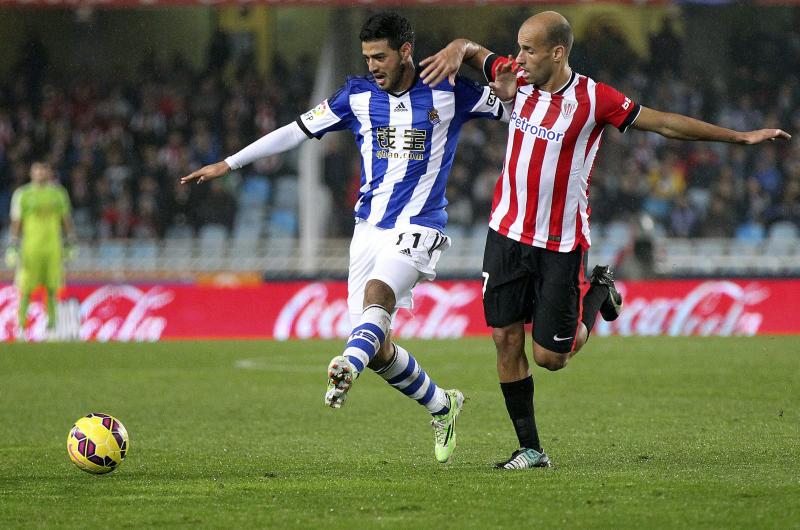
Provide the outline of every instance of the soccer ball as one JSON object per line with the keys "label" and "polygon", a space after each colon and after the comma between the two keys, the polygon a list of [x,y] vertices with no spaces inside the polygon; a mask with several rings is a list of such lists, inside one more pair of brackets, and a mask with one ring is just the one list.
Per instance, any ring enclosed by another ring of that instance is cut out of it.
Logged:
{"label": "soccer ball", "polygon": [[67,439],[67,450],[70,458],[81,470],[95,474],[103,474],[111,472],[121,464],[126,455],[129,444],[129,437],[126,429],[119,420],[109,415],[101,413],[91,413],[77,420],[69,432]]}

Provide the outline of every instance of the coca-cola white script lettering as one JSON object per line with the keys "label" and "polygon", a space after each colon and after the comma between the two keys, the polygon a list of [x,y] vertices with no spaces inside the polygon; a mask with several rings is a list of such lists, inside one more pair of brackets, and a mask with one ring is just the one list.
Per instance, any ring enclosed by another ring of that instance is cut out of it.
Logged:
{"label": "coca-cola white script lettering", "polygon": [[623,283],[619,283],[618,287],[624,298],[624,307],[620,316],[616,321],[609,323],[599,318],[594,332],[599,335],[667,335],[671,336],[690,335],[754,335],[758,332],[764,317],[760,312],[748,312],[746,307],[759,304],[770,296],[769,288],[752,282],[743,286],[729,281],[707,281],[698,285],[683,297],[667,298],[630,298],[625,296],[625,288]]}
{"label": "coca-cola white script lettering", "polygon": [[[456,283],[447,288],[431,283],[424,283],[414,289],[414,312],[400,310],[393,321],[393,334],[403,337],[428,338],[454,338],[463,336],[470,323],[469,314],[464,309],[480,297],[480,290],[468,284]],[[280,311],[273,330],[274,339],[285,340],[293,337],[300,338],[346,338],[352,329],[346,300],[342,298],[328,300],[329,292],[324,283],[311,283],[297,291],[285,304]]]}
{"label": "coca-cola white script lettering", "polygon": [[[166,318],[153,314],[157,310],[165,306],[175,299],[173,291],[157,286],[143,290],[131,285],[112,285],[101,287],[93,291],[78,305],[63,302],[59,304],[59,313],[68,312],[74,305],[79,313],[78,318],[68,319],[59,315],[59,328],[65,326],[78,326],[77,330],[67,329],[55,329],[58,337],[77,337],[82,340],[113,341],[156,341],[160,339],[167,323]],[[9,340],[15,336],[18,328],[17,321],[18,296],[15,288],[10,286],[0,288],[0,340]],[[29,306],[27,340],[40,341],[46,338],[47,313],[43,303],[36,301]]]}

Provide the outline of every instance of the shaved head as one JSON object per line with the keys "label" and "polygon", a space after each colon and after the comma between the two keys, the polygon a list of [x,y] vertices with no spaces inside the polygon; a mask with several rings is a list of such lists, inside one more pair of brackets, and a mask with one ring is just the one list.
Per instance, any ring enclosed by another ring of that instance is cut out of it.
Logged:
{"label": "shaved head", "polygon": [[526,30],[542,36],[544,44],[552,48],[560,45],[564,47],[566,56],[569,56],[574,39],[572,29],[569,23],[565,17],[559,13],[554,11],[545,11],[532,16],[525,21],[521,27],[521,31]]}

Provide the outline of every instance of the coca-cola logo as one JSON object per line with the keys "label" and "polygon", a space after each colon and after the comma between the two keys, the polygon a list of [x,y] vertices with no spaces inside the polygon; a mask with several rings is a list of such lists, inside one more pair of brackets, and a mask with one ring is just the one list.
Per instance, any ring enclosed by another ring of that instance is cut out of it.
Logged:
{"label": "coca-cola logo", "polygon": [[[393,322],[393,334],[402,337],[433,338],[453,338],[463,336],[470,325],[469,313],[465,309],[480,296],[480,290],[462,282],[446,287],[431,283],[423,283],[414,289],[414,312],[399,311]],[[312,283],[298,290],[284,305],[280,311],[273,330],[274,339],[285,340],[292,337],[301,338],[319,337],[324,338],[345,338],[350,334],[352,327],[347,301],[342,298],[329,299],[329,291],[325,283]]]}
{"label": "coca-cola logo", "polygon": [[[166,318],[154,313],[174,300],[175,296],[172,291],[156,286],[145,290],[129,285],[115,285],[100,287],[88,295],[78,306],[78,318],[74,319],[77,330],[57,329],[60,337],[76,337],[82,340],[114,341],[155,341],[160,339],[167,323]],[[18,297],[16,289],[10,286],[0,288],[0,340],[8,340],[14,337],[17,331],[17,319]],[[46,309],[41,302],[33,302],[29,308],[28,315],[29,326],[26,339],[36,341],[44,340],[46,336]],[[60,305],[65,310],[69,310],[70,304],[66,303]]]}
{"label": "coca-cola logo", "polygon": [[624,284],[617,284],[624,298],[624,308],[620,316],[616,321],[609,323],[599,319],[594,331],[599,335],[667,335],[671,336],[688,335],[755,335],[759,330],[764,319],[763,314],[755,311],[747,311],[748,306],[758,305],[769,297],[770,292],[767,287],[754,283],[743,286],[730,281],[707,281],[698,285],[685,296],[673,297],[634,298],[626,296]]}

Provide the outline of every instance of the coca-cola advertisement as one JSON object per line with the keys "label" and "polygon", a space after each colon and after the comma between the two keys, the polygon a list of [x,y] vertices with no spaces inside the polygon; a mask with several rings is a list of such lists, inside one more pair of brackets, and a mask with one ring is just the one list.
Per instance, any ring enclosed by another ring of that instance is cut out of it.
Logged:
{"label": "coca-cola advertisement", "polygon": [[[25,340],[154,341],[165,339],[207,339],[261,338],[283,340],[297,338],[344,338],[350,333],[350,318],[346,301],[346,282],[276,282],[256,286],[233,288],[168,284],[71,286],[65,290],[58,305],[57,321],[53,331],[48,332],[46,305],[37,297],[28,308]],[[800,317],[791,304],[800,297],[800,280],[665,280],[636,282],[616,282],[624,297],[624,309],[619,319],[609,324],[599,319],[593,333],[599,335],[740,335],[800,333]],[[401,337],[430,338],[452,338],[490,334],[483,317],[481,301],[482,284],[476,281],[439,281],[419,285],[415,290],[413,311],[399,310],[394,322],[393,333]],[[18,336],[18,293],[12,285],[0,285],[0,340],[12,340]]]}

